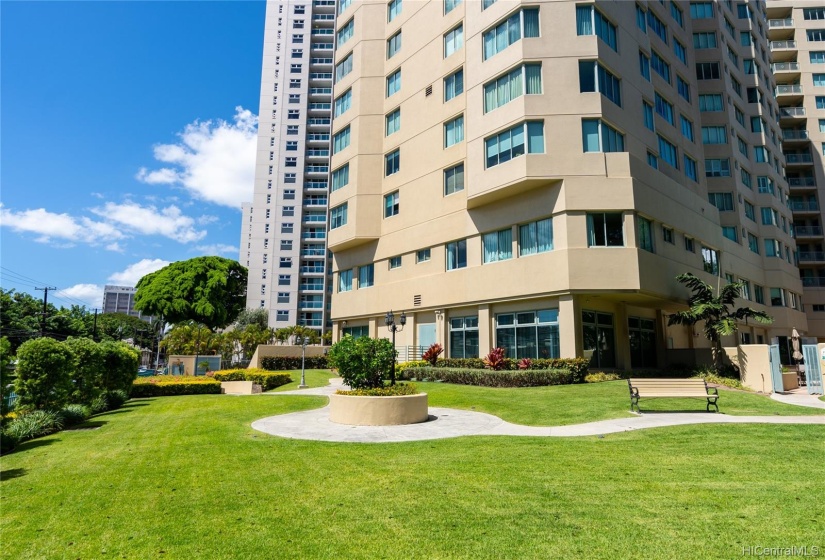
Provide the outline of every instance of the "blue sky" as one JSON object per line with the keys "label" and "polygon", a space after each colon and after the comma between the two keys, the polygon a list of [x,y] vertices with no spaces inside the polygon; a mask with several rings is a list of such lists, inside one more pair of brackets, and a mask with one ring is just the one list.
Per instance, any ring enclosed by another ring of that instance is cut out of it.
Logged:
{"label": "blue sky", "polygon": [[0,123],[0,285],[42,296],[34,287],[55,286],[62,290],[49,296],[58,306],[82,302],[100,308],[104,283],[131,285],[141,276],[170,262],[207,254],[237,259],[241,202],[251,200],[265,9],[264,1],[26,2],[0,1]]}

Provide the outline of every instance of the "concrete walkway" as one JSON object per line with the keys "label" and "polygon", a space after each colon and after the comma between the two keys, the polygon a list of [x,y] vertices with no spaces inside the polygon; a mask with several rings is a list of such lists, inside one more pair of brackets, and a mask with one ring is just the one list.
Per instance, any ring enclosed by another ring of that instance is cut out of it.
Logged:
{"label": "concrete walkway", "polygon": [[[650,428],[697,424],[765,423],[770,424],[814,424],[825,425],[825,416],[731,416],[715,413],[648,413],[621,418],[568,426],[548,427],[523,426],[509,423],[493,415],[471,411],[431,407],[429,421],[418,424],[399,426],[351,426],[334,423],[329,420],[328,407],[265,418],[252,423],[252,428],[268,434],[286,438],[318,441],[378,443],[429,440],[475,435],[494,435],[552,437],[594,436]],[[271,395],[329,395],[343,386],[338,378],[325,387],[266,394]]]}
{"label": "concrete walkway", "polygon": [[771,398],[782,403],[806,407],[825,409],[825,403],[818,398],[822,395],[811,395],[807,393],[807,389],[803,388],[786,393],[772,393]]}

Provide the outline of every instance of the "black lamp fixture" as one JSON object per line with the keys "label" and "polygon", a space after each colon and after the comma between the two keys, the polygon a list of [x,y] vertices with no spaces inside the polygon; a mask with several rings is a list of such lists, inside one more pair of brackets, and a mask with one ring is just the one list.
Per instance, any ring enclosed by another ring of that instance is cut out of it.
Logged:
{"label": "black lamp fixture", "polygon": [[[385,323],[388,329],[392,334],[392,345],[395,352],[395,338],[396,332],[402,331],[406,323],[406,316],[404,312],[401,313],[398,324],[395,323],[395,318],[391,309],[385,316]],[[391,385],[395,385],[396,375],[395,375],[397,356],[397,351],[394,357],[393,366],[391,374]]]}

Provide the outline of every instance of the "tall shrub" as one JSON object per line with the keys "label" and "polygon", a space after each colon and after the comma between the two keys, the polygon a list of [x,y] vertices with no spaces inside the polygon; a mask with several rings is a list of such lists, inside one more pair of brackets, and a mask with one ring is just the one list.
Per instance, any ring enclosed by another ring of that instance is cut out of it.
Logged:
{"label": "tall shrub", "polygon": [[45,337],[27,341],[19,347],[17,354],[15,389],[18,395],[18,406],[40,409],[59,409],[66,403],[73,388],[71,379],[72,361],[72,354],[69,349],[54,339]]}
{"label": "tall shrub", "polygon": [[133,383],[136,378],[140,360],[138,351],[125,343],[117,342],[104,342],[99,345],[103,356],[104,366],[101,388],[107,391],[121,390],[129,394]]}
{"label": "tall shrub", "polygon": [[337,368],[341,377],[347,385],[354,389],[363,389],[383,387],[385,379],[389,377],[395,362],[395,350],[391,342],[386,339],[374,339],[367,337],[354,338],[350,336],[346,336],[338,342],[330,347],[328,358],[331,366]]}
{"label": "tall shrub", "polygon": [[0,337],[0,415],[5,414],[5,397],[8,392],[7,386],[10,384],[11,374],[12,347],[10,342],[7,337]]}
{"label": "tall shrub", "polygon": [[72,372],[73,390],[69,398],[72,403],[90,404],[101,394],[105,363],[104,356],[99,344],[87,338],[69,338],[63,344],[72,353]]}

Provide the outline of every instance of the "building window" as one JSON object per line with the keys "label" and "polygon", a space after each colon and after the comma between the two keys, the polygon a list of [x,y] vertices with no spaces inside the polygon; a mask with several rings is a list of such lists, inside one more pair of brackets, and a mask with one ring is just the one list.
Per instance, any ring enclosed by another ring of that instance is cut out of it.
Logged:
{"label": "building window", "polygon": [[400,129],[400,107],[385,116],[385,136],[388,136],[396,132]]}
{"label": "building window", "polygon": [[675,235],[673,229],[662,225],[662,230],[663,238],[664,242],[671,244],[675,244]]}
{"label": "building window", "polygon": [[456,358],[460,359],[469,358],[478,358],[479,352],[478,319],[476,315],[471,317],[458,317],[450,318],[449,324],[450,328],[449,354],[450,358]]}
{"label": "building window", "polygon": [[675,126],[674,117],[673,105],[657,92],[655,92],[655,108],[657,113],[670,124]]}
{"label": "building window", "polygon": [[674,1],[671,1],[670,5],[670,9],[671,15],[680,27],[683,27],[683,11],[678,7]]}
{"label": "building window", "polygon": [[770,302],[771,306],[786,306],[784,290],[780,288],[770,288]]}
{"label": "building window", "polygon": [[464,189],[464,165],[463,163],[445,170],[444,173],[444,192],[445,196],[458,192]]}
{"label": "building window", "polygon": [[696,76],[698,80],[713,80],[720,79],[720,68],[718,62],[704,62],[700,63],[696,63]]}
{"label": "building window", "polygon": [[690,2],[690,14],[692,19],[708,19],[714,17],[714,9],[713,2],[709,1],[705,2]]}
{"label": "building window", "polygon": [[290,67],[290,72],[293,73],[301,73],[302,69],[302,65],[300,64],[291,64]]}
{"label": "building window", "polygon": [[782,255],[781,246],[778,240],[774,239],[768,239],[764,239],[765,255],[767,257],[777,257],[781,259]]}
{"label": "building window", "polygon": [[466,267],[467,263],[466,240],[460,240],[446,244],[446,270],[452,270]]}
{"label": "building window", "polygon": [[722,232],[723,236],[735,242],[738,242],[737,230],[737,226],[722,226]]}
{"label": "building window", "polygon": [[759,244],[758,237],[749,232],[747,234],[748,246],[750,250],[756,254],[760,254]]}
{"label": "building window", "polygon": [[695,182],[698,182],[698,175],[697,162],[692,158],[686,154],[683,154],[684,172],[687,177]]}
{"label": "building window", "polygon": [[691,102],[691,97],[690,86],[684,79],[677,75],[677,90],[679,95],[689,103]]}
{"label": "building window", "polygon": [[389,176],[399,172],[400,168],[400,149],[397,149],[392,152],[385,155],[385,176]]}
{"label": "building window", "polygon": [[526,153],[544,153],[543,121],[528,121],[500,133],[485,140],[486,166],[489,168],[525,154],[525,136],[526,138]]}
{"label": "building window", "polygon": [[289,311],[287,310],[276,310],[276,321],[279,322],[285,322],[289,320]]}
{"label": "building window", "polygon": [[338,117],[351,108],[352,89],[348,89],[347,91],[336,99],[334,105],[334,117]]}
{"label": "building window", "polygon": [[334,208],[330,209],[330,229],[335,229],[339,227],[343,226],[347,224],[347,211],[348,203],[345,203]]}
{"label": "building window", "polygon": [[584,119],[582,122],[583,152],[621,152],[625,151],[624,140],[624,135],[600,119]]}
{"label": "building window", "polygon": [[350,145],[350,127],[349,125],[337,133],[333,137],[333,153],[337,153],[344,149]]}
{"label": "building window", "polygon": [[489,112],[525,94],[542,94],[541,69],[541,64],[525,64],[484,85],[484,111]]}
{"label": "building window", "polygon": [[620,247],[624,246],[623,232],[623,217],[621,213],[587,213],[588,240],[588,246],[593,247],[597,246],[604,247]]}
{"label": "building window", "polygon": [[425,249],[421,249],[416,252],[416,263],[418,263],[430,261],[431,257],[431,251],[430,247]]}
{"label": "building window", "polygon": [[714,275],[714,276],[718,276],[720,272],[718,251],[702,246],[701,249],[701,253],[704,271]]}
{"label": "building window", "polygon": [[699,96],[699,108],[701,112],[714,112],[723,111],[724,106],[722,96],[721,94],[704,94]]}
{"label": "building window", "polygon": [[464,140],[464,119],[462,115],[444,124],[444,144],[445,148],[450,147]]}
{"label": "building window", "polygon": [[291,268],[292,266],[292,258],[290,257],[281,257],[279,261],[279,268]]}
{"label": "building window", "polygon": [[[299,132],[299,126],[297,125],[288,125],[287,128],[287,135],[297,135]],[[274,142],[273,143],[272,145],[274,145]],[[274,141],[274,138],[272,140]]]}
{"label": "building window", "polygon": [[340,0],[339,3],[339,14],[344,12],[351,5],[352,1],[353,0]]}
{"label": "building window", "polygon": [[286,151],[297,151],[298,149],[298,142],[296,141],[288,141],[285,143],[285,147]]}
{"label": "building window", "polygon": [[660,135],[657,135],[660,155],[661,159],[676,169],[678,169],[678,151],[676,146]]}
{"label": "building window", "polygon": [[684,239],[685,249],[687,251],[693,253],[695,252],[695,247],[694,240],[691,238],[686,236]]}
{"label": "building window", "polygon": [[702,144],[728,144],[727,130],[726,126],[702,126]]}
{"label": "building window", "polygon": [[700,32],[693,34],[693,44],[695,49],[706,49],[717,48],[717,37],[715,32]]}
{"label": "building window", "polygon": [[289,292],[278,292],[277,295],[277,303],[289,303],[290,297],[290,296]]}
{"label": "building window", "polygon": [[278,285],[290,285],[290,281],[291,277],[290,275],[279,275],[278,280]]}
{"label": "building window", "polygon": [[524,256],[546,252],[553,250],[553,231],[552,218],[548,218],[519,226],[519,252],[520,256]]}
{"label": "building window", "polygon": [[486,233],[482,236],[483,254],[483,264],[510,259],[512,258],[512,229],[508,228],[495,232]]}
{"label": "building window", "polygon": [[392,22],[397,16],[401,14],[402,8],[402,0],[392,0],[388,5],[388,22]]}
{"label": "building window", "polygon": [[346,292],[352,290],[353,270],[349,269],[347,270],[339,271],[338,276],[338,292]]}
{"label": "building window", "polygon": [[285,167],[297,167],[297,157],[286,157],[285,160]]}
{"label": "building window", "polygon": [[367,265],[363,265],[359,267],[358,285],[359,289],[370,287],[374,286],[374,264]]}
{"label": "building window", "polygon": [[444,14],[448,13],[461,3],[462,0],[445,0],[444,3]]}
{"label": "building window", "polygon": [[638,246],[642,249],[654,253],[653,230],[653,226],[651,221],[640,216],[637,216],[638,226]]}
{"label": "building window", "polygon": [[636,3],[636,20],[638,28],[642,31],[646,33],[647,29],[646,22],[646,11],[643,7]]}
{"label": "building window", "polygon": [[444,101],[446,102],[463,93],[463,69],[459,69],[458,71],[444,78]]}
{"label": "building window", "polygon": [[651,30],[666,44],[668,44],[668,35],[667,26],[654,14],[652,10],[648,10],[647,14],[648,22],[647,20],[648,28]]}
{"label": "building window", "polygon": [[483,59],[488,59],[523,38],[539,37],[539,10],[535,8],[529,8],[520,10],[495,27],[483,33]]}
{"label": "building window", "polygon": [[400,268],[402,264],[402,257],[400,256],[394,256],[389,259],[389,268],[390,270],[398,268]]}
{"label": "building window", "polygon": [[400,30],[387,40],[387,53],[386,57],[389,59],[399,52],[402,44],[402,33]]}
{"label": "building window", "polygon": [[332,172],[332,191],[335,191],[347,185],[349,181],[349,162],[343,166]]}
{"label": "building window", "polygon": [[384,196],[384,219],[399,214],[399,190]]}
{"label": "building window", "polygon": [[354,30],[354,18],[352,18],[338,31],[337,36],[337,44],[338,48],[349,40],[353,36]]}
{"label": "building window", "polygon": [[458,50],[463,46],[463,25],[459,25],[459,26],[449,31],[443,36],[444,50],[444,58],[446,58]]}
{"label": "building window", "polygon": [[401,84],[401,71],[402,70],[398,69],[386,78],[386,98],[391,96],[400,90]]}
{"label": "building window", "polygon": [[288,233],[293,233],[294,227],[292,223],[282,223],[281,226],[281,233],[287,234]]}
{"label": "building window", "polygon": [[595,61],[579,61],[580,92],[599,92],[617,105],[621,107],[621,85],[619,79],[600,64]]}
{"label": "building window", "polygon": [[639,51],[640,72],[643,78],[648,81],[651,81],[650,68],[650,59],[643,51]]}
{"label": "building window", "polygon": [[523,358],[540,359],[558,358],[560,354],[558,315],[558,309],[549,309],[534,311],[502,314],[496,315],[496,346],[504,349],[506,357],[519,359]]}
{"label": "building window", "polygon": [[595,34],[600,38],[615,51],[618,52],[617,43],[617,27],[612,23],[598,10],[590,5],[576,7],[577,27],[577,35],[582,36]]}
{"label": "building window", "polygon": [[730,177],[730,163],[729,159],[705,159],[706,177]]}
{"label": "building window", "polygon": [[337,83],[341,80],[351,72],[353,68],[353,56],[351,52],[335,66],[335,77]]}
{"label": "building window", "polygon": [[686,138],[692,142],[694,141],[693,123],[689,120],[683,115],[680,115],[680,122],[682,135]]}
{"label": "building window", "polygon": [[652,131],[655,131],[655,122],[653,114],[653,105],[648,102],[643,100],[643,113],[644,123],[645,127]]}

